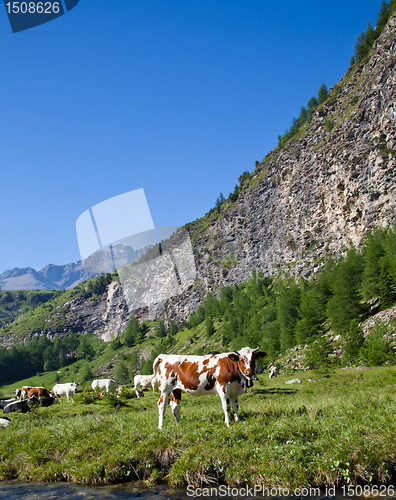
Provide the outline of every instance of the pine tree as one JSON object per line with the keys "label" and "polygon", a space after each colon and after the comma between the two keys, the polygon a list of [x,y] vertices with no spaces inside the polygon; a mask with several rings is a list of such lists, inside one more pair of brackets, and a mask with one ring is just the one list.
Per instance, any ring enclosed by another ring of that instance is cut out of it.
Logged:
{"label": "pine tree", "polygon": [[167,337],[166,336],[166,332],[164,323],[162,319],[160,319],[155,333],[156,337],[161,338]]}
{"label": "pine tree", "polygon": [[368,54],[375,40],[375,34],[373,28],[372,28],[370,20],[369,19],[366,32],[365,43],[366,49],[365,47],[366,52],[366,56]]}
{"label": "pine tree", "polygon": [[378,14],[377,22],[375,27],[374,34],[375,38],[378,38],[381,33],[383,30],[389,18],[390,13],[390,9],[389,6],[385,0],[383,0],[381,6],[380,10]]}
{"label": "pine tree", "polygon": [[307,356],[310,369],[315,371],[317,374],[321,375],[325,374],[326,375],[330,372],[331,368],[331,361],[329,355],[332,351],[331,346],[328,340],[324,336],[320,336],[310,345],[310,349]]}
{"label": "pine tree", "polygon": [[381,310],[387,309],[396,303],[396,289],[394,281],[391,275],[388,263],[385,261],[383,261],[381,267],[379,286],[380,306]]}
{"label": "pine tree", "polygon": [[312,97],[308,102],[308,121],[310,122],[314,113],[316,106],[317,108],[318,103],[317,99],[314,97]]}
{"label": "pine tree", "polygon": [[172,337],[173,338],[176,334],[178,332],[178,328],[172,319],[169,322],[169,330],[168,335]]}
{"label": "pine tree", "polygon": [[80,380],[80,384],[82,384],[85,382],[90,381],[93,377],[92,371],[90,365],[87,363],[85,363],[82,367],[80,371],[81,376]]}
{"label": "pine tree", "polygon": [[360,347],[362,347],[364,340],[363,332],[357,320],[353,320],[348,331],[345,335],[344,348],[344,359],[346,363],[354,365],[358,364]]}
{"label": "pine tree", "polygon": [[139,325],[134,315],[131,315],[129,320],[125,331],[122,337],[123,342],[127,347],[131,347],[137,343],[141,340],[141,333],[139,327]]}
{"label": "pine tree", "polygon": [[77,349],[76,357],[79,359],[86,359],[89,355],[89,357],[93,357],[95,353],[93,348],[85,336],[81,336],[79,340],[79,345]]}
{"label": "pine tree", "polygon": [[247,180],[250,178],[250,174],[249,171],[245,171],[240,175],[238,181],[239,179],[240,186],[242,186],[245,182]]}
{"label": "pine tree", "polygon": [[384,259],[385,259],[389,267],[390,272],[394,282],[396,283],[396,227],[388,227],[385,232],[385,236],[383,245],[385,253]]}
{"label": "pine tree", "polygon": [[366,43],[365,45],[366,40],[366,36],[365,32],[361,32],[361,33],[358,37],[355,46],[355,56],[356,62],[360,63],[362,61],[366,54]]}
{"label": "pine tree", "polygon": [[300,288],[291,280],[285,280],[277,285],[278,295],[276,301],[277,321],[279,322],[280,330],[280,346],[282,353],[294,345],[294,328],[298,318],[298,310],[300,303]]}
{"label": "pine tree", "polygon": [[320,282],[313,282],[311,283],[306,283],[301,291],[301,298],[298,313],[300,318],[297,322],[295,328],[295,334],[296,344],[300,344],[305,343],[307,339],[314,337],[322,332],[324,323],[326,318],[326,306],[327,298],[326,293]]}
{"label": "pine tree", "polygon": [[323,82],[318,93],[318,105],[320,105],[324,103],[327,100],[328,92],[326,85]]}
{"label": "pine tree", "polygon": [[332,329],[338,333],[343,333],[347,331],[352,320],[358,318],[363,311],[363,308],[360,302],[360,288],[363,263],[362,255],[355,250],[354,246],[347,252],[347,256],[339,261],[335,267],[332,275],[331,290],[333,295],[327,304],[326,312],[331,324]]}
{"label": "pine tree", "polygon": [[223,204],[224,204],[225,200],[223,193],[220,192],[220,194],[216,201],[215,207],[217,211],[217,213],[220,213],[220,209]]}
{"label": "pine tree", "polygon": [[296,118],[294,117],[293,117],[291,126],[290,127],[288,134],[290,138],[295,135],[298,131],[298,122]]}
{"label": "pine tree", "polygon": [[215,327],[214,329],[213,321],[211,317],[207,317],[205,320],[206,332],[206,336],[209,337],[215,332]]}
{"label": "pine tree", "polygon": [[308,113],[307,109],[303,106],[302,105],[300,112],[297,122],[298,127],[300,128],[304,125],[308,118]]}
{"label": "pine tree", "polygon": [[362,295],[364,300],[368,300],[377,297],[379,294],[379,280],[381,269],[381,262],[385,254],[384,244],[386,236],[386,231],[375,228],[367,234],[365,238],[363,250],[364,264],[361,287],[362,287]]}
{"label": "pine tree", "polygon": [[229,198],[229,199],[231,202],[235,202],[238,198],[239,191],[239,187],[240,186],[236,185],[234,190],[233,193],[230,193]]}
{"label": "pine tree", "polygon": [[133,351],[133,352],[129,360],[128,373],[129,371],[129,379],[132,381],[137,370],[137,368],[139,361],[139,355],[137,351]]}
{"label": "pine tree", "polygon": [[125,384],[129,382],[130,381],[129,376],[128,369],[124,361],[119,361],[116,368],[115,373],[115,379],[118,384]]}
{"label": "pine tree", "polygon": [[374,328],[371,329],[364,341],[359,351],[360,360],[365,364],[372,366],[377,366],[387,362],[392,362],[394,357],[390,341],[386,336],[387,330],[387,325],[383,324],[376,324]]}

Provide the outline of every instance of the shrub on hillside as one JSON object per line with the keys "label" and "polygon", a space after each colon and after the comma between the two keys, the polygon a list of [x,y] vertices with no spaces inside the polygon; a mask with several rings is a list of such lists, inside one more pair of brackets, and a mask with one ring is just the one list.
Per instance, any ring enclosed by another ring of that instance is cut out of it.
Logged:
{"label": "shrub on hillside", "polygon": [[377,366],[386,363],[395,362],[395,357],[392,351],[390,341],[385,336],[388,329],[386,324],[380,324],[371,329],[359,351],[359,356],[362,363],[372,366]]}

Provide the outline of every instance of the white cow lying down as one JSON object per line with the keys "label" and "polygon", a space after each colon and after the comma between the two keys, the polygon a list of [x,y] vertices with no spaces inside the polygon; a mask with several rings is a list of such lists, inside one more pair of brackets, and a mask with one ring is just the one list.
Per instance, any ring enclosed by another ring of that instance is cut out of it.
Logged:
{"label": "white cow lying down", "polygon": [[117,383],[112,379],[97,379],[92,382],[91,386],[94,391],[96,389],[94,388],[105,389],[108,393],[110,388],[115,388],[117,387]]}
{"label": "white cow lying down", "polygon": [[138,398],[141,396],[144,396],[142,389],[147,387],[152,386],[153,392],[155,395],[155,384],[157,383],[157,379],[155,375],[151,375],[146,376],[142,375],[136,375],[134,378],[134,389]]}
{"label": "white cow lying down", "polygon": [[74,399],[73,399],[78,383],[66,383],[62,384],[57,384],[53,387],[53,391],[56,396],[66,395],[67,399],[68,403],[69,401],[69,395],[74,403]]}

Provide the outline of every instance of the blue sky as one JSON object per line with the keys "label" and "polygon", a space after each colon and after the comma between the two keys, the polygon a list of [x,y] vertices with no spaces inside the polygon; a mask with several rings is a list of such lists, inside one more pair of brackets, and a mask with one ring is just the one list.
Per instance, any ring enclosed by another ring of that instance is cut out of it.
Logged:
{"label": "blue sky", "polygon": [[155,225],[182,225],[202,216],[213,206],[221,191],[227,197],[243,171],[254,169],[255,160],[261,160],[277,143],[278,138],[324,81],[329,88],[342,77],[349,65],[357,36],[366,29],[369,18],[374,26],[381,1],[356,0],[324,2],[311,1],[219,0],[82,0],[67,15],[28,31],[13,34],[4,8],[0,8],[0,32],[2,51],[0,62],[0,187],[1,196],[0,229],[0,272],[15,267],[33,267],[38,270],[48,263],[65,264],[80,259],[75,226],[77,218],[92,206],[114,196],[139,188],[144,189]]}

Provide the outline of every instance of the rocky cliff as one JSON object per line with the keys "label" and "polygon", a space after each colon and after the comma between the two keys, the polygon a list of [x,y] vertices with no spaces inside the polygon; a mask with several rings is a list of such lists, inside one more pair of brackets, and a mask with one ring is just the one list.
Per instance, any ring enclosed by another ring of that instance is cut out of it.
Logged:
{"label": "rocky cliff", "polygon": [[338,254],[352,243],[357,246],[368,229],[375,225],[384,226],[395,221],[396,193],[395,172],[396,156],[396,70],[396,15],[393,15],[373,48],[367,63],[351,68],[336,86],[330,89],[328,100],[318,108],[311,121],[281,149],[277,148],[268,154],[256,168],[235,203],[225,202],[219,215],[213,214],[187,226],[192,239],[198,275],[196,283],[184,294],[169,300],[165,305],[166,316],[181,320],[195,309],[207,292],[246,281],[256,269],[266,274],[274,274],[281,270],[307,277],[318,270],[328,255]]}

